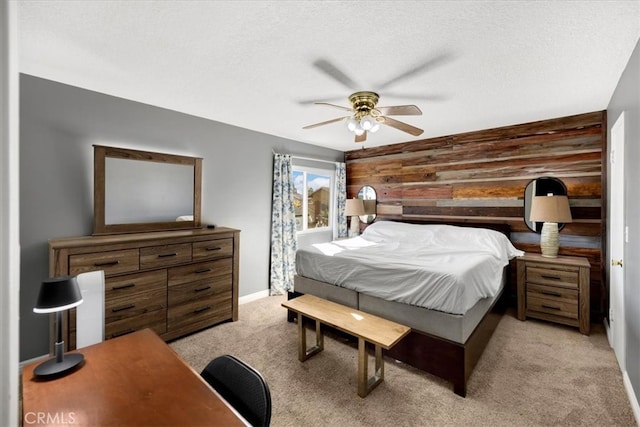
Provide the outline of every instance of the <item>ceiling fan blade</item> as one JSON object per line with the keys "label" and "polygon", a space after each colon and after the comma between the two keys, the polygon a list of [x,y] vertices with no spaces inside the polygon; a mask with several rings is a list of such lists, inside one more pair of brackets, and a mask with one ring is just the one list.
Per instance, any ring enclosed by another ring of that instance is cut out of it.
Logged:
{"label": "ceiling fan blade", "polygon": [[360,143],[365,142],[367,136],[367,132],[366,131],[361,135],[356,135],[355,138],[355,143]]}
{"label": "ceiling fan blade", "polygon": [[309,129],[329,124],[345,120],[347,118],[351,116],[344,116],[346,117],[342,117],[334,119],[309,125],[303,127],[303,129]]}
{"label": "ceiling fan blade", "polygon": [[325,59],[318,59],[312,64],[316,67],[345,86],[350,89],[354,89],[356,87],[356,83],[349,77],[329,61]]}
{"label": "ceiling fan blade", "polygon": [[429,69],[446,62],[451,59],[451,55],[447,53],[442,53],[442,54],[418,64],[410,69],[383,83],[376,88],[379,90],[381,90],[402,80],[404,80],[410,77],[428,70]]}
{"label": "ceiling fan blade", "polygon": [[422,115],[422,111],[417,106],[413,105],[403,105],[399,106],[379,107],[375,108],[383,115]]}
{"label": "ceiling fan blade", "polygon": [[414,136],[419,136],[424,132],[423,130],[403,122],[384,116],[386,117],[381,117],[381,123],[405,132],[410,134]]}
{"label": "ceiling fan blade", "polygon": [[320,105],[325,105],[329,106],[353,113],[355,111],[351,108],[350,108],[334,104],[326,102],[315,102],[315,104]]}

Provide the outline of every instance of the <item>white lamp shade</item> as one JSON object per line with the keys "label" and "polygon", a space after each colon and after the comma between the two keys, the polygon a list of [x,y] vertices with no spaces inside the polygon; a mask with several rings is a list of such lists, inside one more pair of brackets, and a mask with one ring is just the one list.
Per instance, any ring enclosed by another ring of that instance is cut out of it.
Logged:
{"label": "white lamp shade", "polygon": [[534,196],[532,200],[531,210],[529,220],[537,222],[568,223],[572,222],[572,217],[567,196],[555,195],[549,196]]}
{"label": "white lamp shade", "polygon": [[345,216],[359,216],[365,214],[364,204],[362,199],[346,199]]}

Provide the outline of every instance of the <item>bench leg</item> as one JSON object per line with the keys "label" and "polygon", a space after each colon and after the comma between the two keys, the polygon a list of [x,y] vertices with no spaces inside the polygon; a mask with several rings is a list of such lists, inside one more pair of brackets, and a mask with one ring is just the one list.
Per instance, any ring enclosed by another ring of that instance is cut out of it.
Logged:
{"label": "bench leg", "polygon": [[302,314],[298,312],[297,316],[298,338],[299,336],[298,346],[298,357],[300,362],[303,362],[312,356],[319,352],[323,350],[324,346],[323,334],[321,328],[320,322],[316,319],[316,345],[308,349],[307,350],[306,337],[306,329],[303,324]]}
{"label": "bench leg", "polygon": [[366,343],[364,339],[358,337],[358,350],[359,354],[358,359],[358,395],[363,398],[367,396],[369,392],[382,382],[384,378],[384,363],[382,355],[382,349],[379,345],[375,345],[375,373],[370,379],[368,376],[368,364],[366,348]]}

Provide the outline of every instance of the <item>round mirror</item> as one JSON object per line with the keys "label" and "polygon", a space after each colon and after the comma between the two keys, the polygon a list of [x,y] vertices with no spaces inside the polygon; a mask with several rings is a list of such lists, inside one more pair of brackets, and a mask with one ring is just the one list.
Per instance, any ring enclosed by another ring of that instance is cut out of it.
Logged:
{"label": "round mirror", "polygon": [[358,193],[357,198],[363,200],[364,206],[365,214],[359,216],[360,221],[369,224],[375,220],[376,216],[376,202],[377,196],[375,191],[373,187],[369,186],[363,186]]}
{"label": "round mirror", "polygon": [[[531,209],[532,200],[533,196],[541,196],[550,194],[557,195],[567,195],[567,189],[564,183],[560,179],[553,177],[543,177],[532,180],[525,188],[524,197],[524,221],[528,228],[533,232],[540,233],[542,228],[543,222],[533,222],[529,220]],[[558,223],[558,230],[560,230],[566,225],[563,223]]]}

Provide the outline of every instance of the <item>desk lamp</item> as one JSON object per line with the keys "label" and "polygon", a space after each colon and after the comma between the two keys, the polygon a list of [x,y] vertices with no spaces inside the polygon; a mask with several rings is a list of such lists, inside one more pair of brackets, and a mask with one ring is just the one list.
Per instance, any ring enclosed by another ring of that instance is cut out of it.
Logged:
{"label": "desk lamp", "polygon": [[36,313],[56,313],[57,339],[55,346],[55,358],[50,359],[37,366],[34,371],[35,376],[41,378],[49,378],[60,377],[66,375],[84,360],[84,355],[76,353],[64,355],[64,342],[62,338],[62,311],[78,306],[83,302],[82,296],[76,278],[72,276],[62,276],[48,279],[42,282],[36,305],[33,310]]}
{"label": "desk lamp", "polygon": [[572,217],[567,196],[549,194],[546,196],[533,196],[530,217],[530,221],[535,222],[543,222],[540,244],[543,257],[556,258],[558,254],[559,244],[559,238],[558,223],[567,223],[572,222]]}

